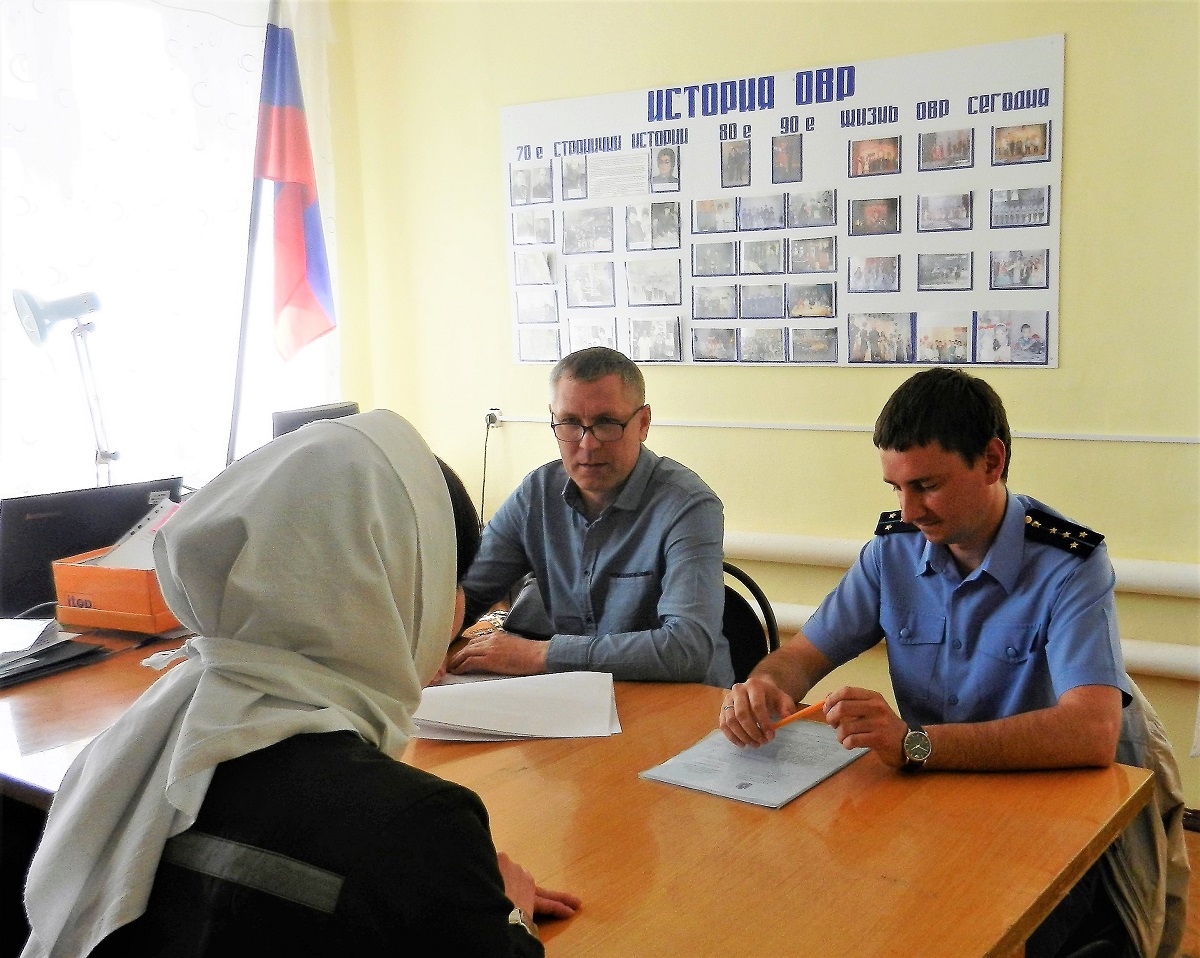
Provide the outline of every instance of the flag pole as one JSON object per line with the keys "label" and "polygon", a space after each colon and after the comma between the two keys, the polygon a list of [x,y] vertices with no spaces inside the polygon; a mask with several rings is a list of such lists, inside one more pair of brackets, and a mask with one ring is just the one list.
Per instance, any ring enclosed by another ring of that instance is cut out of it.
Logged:
{"label": "flag pole", "polygon": [[[254,174],[252,186],[246,264],[235,373],[231,418],[226,461],[227,466],[234,461],[243,386],[253,270],[259,223],[262,192],[260,179]],[[279,24],[280,0],[270,0],[267,19],[268,24]],[[256,157],[258,141],[262,134],[261,124],[256,133]]]}

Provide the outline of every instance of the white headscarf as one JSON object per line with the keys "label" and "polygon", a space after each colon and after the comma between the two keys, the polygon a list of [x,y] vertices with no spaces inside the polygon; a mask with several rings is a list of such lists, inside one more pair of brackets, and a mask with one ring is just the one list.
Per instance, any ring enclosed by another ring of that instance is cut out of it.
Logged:
{"label": "white headscarf", "polygon": [[156,571],[166,603],[185,626],[199,634],[185,645],[186,660],[161,679],[74,761],[56,797],[26,885],[26,905],[33,933],[22,956],[86,956],[105,936],[144,913],[164,843],[194,823],[217,764],[303,733],[352,730],[390,755],[402,752],[423,687],[443,659],[452,626],[455,583],[455,532],[447,486],[434,456],[414,429],[394,413],[379,410],[346,419],[318,422],[276,440],[234,464],[184,503],[155,540]]}

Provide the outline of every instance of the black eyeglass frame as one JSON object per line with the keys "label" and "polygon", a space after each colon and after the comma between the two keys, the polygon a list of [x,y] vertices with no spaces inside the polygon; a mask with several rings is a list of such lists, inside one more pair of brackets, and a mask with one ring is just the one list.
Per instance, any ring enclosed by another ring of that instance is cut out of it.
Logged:
{"label": "black eyeglass frame", "polygon": [[[553,422],[553,410],[551,410],[552,419],[549,425],[557,440],[570,443],[582,442],[589,430],[597,441],[605,444],[619,441],[623,436],[625,429],[632,420],[648,407],[648,403],[643,403],[624,423],[613,420],[602,420],[586,426],[581,423],[567,422],[563,421]],[[620,431],[615,437],[608,439],[603,438],[596,432],[597,428],[606,428],[609,427],[619,427]],[[567,427],[580,430],[577,438],[565,438],[559,434],[559,427]]]}

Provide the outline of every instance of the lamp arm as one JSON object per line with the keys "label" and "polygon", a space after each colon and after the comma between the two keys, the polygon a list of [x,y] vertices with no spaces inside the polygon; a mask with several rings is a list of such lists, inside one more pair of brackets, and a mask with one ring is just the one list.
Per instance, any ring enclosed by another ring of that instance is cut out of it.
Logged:
{"label": "lamp arm", "polygon": [[72,331],[77,359],[82,379],[96,446],[95,461],[97,476],[97,484],[99,484],[101,466],[106,471],[107,483],[111,484],[111,462],[119,458],[119,454],[109,448],[98,391],[94,375],[87,339],[87,335],[94,327],[92,323],[85,323],[76,317],[76,326]]}

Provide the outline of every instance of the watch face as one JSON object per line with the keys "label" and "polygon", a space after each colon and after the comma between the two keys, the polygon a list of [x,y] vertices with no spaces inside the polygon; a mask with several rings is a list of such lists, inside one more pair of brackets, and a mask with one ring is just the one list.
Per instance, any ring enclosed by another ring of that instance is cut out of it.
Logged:
{"label": "watch face", "polygon": [[917,762],[924,762],[931,755],[931,744],[927,734],[922,730],[910,730],[905,736],[903,744],[905,754],[910,761]]}

